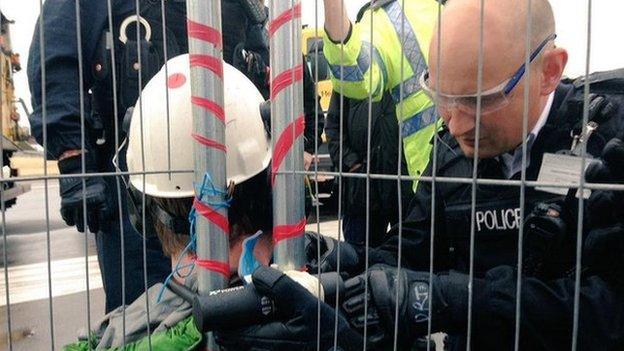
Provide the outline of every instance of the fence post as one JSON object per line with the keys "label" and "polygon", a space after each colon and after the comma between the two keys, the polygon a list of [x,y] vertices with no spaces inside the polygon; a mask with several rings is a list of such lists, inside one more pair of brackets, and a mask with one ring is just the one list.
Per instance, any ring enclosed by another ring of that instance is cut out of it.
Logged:
{"label": "fence post", "polygon": [[[220,1],[187,0],[187,6],[191,88],[193,121],[193,133],[213,141],[217,145],[225,146],[225,118],[224,109],[221,16]],[[197,211],[195,222],[197,238],[197,247],[198,291],[201,296],[207,294],[212,290],[225,287],[229,279],[229,249],[228,241],[229,227],[227,223],[227,207],[218,205],[225,202],[224,191],[201,191],[207,189],[196,189],[204,184],[204,176],[209,175],[216,189],[224,189],[226,185],[226,156],[224,148],[205,146],[199,143],[194,143],[194,177],[197,197],[194,206],[196,210],[199,204],[209,211]],[[215,350],[214,340],[209,336],[208,350]]]}
{"label": "fence post", "polygon": [[303,132],[305,126],[303,108],[303,66],[301,48],[301,2],[296,0],[270,1],[270,18],[269,29],[270,41],[271,93],[271,115],[273,155],[271,180],[273,189],[274,231],[273,229],[274,249],[274,261],[282,270],[299,269],[304,265],[304,233],[306,221],[304,211],[304,189],[303,176],[294,172],[303,170]]}

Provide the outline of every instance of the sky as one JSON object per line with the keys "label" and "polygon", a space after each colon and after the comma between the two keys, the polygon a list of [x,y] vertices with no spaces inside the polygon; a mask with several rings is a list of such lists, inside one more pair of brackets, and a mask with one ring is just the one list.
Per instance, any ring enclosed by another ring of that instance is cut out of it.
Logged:
{"label": "sky", "polygon": [[[624,47],[621,43],[621,36],[624,31],[621,17],[624,12],[624,0],[593,0],[592,7],[590,72],[624,67]],[[570,58],[565,73],[569,76],[574,77],[584,74],[586,59],[587,29],[587,0],[551,0],[557,22],[558,46],[566,48],[570,53]],[[30,107],[30,100],[25,69],[28,55],[28,49],[40,8],[39,0],[0,0],[0,8],[5,15],[16,22],[12,27],[12,40],[15,52],[20,53],[23,70],[15,75],[15,83],[18,97],[22,97]],[[303,15],[302,22],[311,26],[315,26],[315,4],[318,3],[319,27],[323,22],[322,0],[303,0]],[[345,5],[350,17],[354,18],[358,10],[367,1],[361,0],[346,0]]]}

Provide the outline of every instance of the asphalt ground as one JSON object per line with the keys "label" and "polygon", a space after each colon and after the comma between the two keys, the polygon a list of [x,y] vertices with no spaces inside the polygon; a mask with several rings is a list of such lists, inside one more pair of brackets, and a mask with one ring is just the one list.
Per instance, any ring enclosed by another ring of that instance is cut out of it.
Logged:
{"label": "asphalt ground", "polygon": [[[102,317],[104,310],[104,295],[95,250],[95,242],[93,236],[77,232],[75,228],[66,226],[59,214],[60,197],[57,180],[49,180],[48,184],[47,197],[47,210],[48,216],[46,221],[46,190],[44,181],[31,182],[31,191],[18,197],[16,204],[6,210],[2,225],[2,238],[0,242],[0,252],[8,258],[0,262],[2,269],[0,280],[0,350],[8,349],[19,350],[40,350],[61,349],[61,346],[76,339],[77,331],[87,326],[87,310],[93,323]],[[89,308],[87,308],[87,266],[89,275]],[[8,285],[10,308],[7,308],[6,275],[8,275]],[[9,333],[8,322],[10,313],[11,327],[11,345],[8,347]],[[48,254],[50,258],[50,274],[48,268]],[[50,305],[50,291],[52,296]]]}

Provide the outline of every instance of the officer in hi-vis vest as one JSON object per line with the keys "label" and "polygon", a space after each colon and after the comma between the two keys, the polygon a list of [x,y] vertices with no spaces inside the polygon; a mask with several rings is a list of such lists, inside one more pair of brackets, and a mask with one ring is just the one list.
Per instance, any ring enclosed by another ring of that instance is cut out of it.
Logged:
{"label": "officer in hi-vis vest", "polygon": [[427,165],[432,147],[431,140],[436,130],[437,111],[429,98],[422,90],[418,81],[419,76],[427,69],[427,57],[429,50],[429,42],[438,14],[439,3],[434,0],[405,1],[404,8],[402,1],[377,0],[371,2],[369,10],[365,12],[359,22],[352,25],[343,9],[342,1],[325,0],[325,30],[324,53],[330,65],[334,90],[350,98],[362,100],[372,96],[373,101],[380,101],[387,90],[396,104],[397,117],[402,123],[401,135],[409,174],[415,177],[421,175]]}

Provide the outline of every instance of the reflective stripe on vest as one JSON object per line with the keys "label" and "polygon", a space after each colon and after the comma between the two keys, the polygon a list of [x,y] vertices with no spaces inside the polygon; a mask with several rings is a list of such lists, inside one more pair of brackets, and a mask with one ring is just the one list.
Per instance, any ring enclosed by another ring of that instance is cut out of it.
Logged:
{"label": "reflective stripe on vest", "polygon": [[411,117],[406,119],[403,123],[401,132],[403,139],[417,132],[423,128],[432,124],[436,122],[438,114],[437,110],[434,105],[422,111]]}
{"label": "reflective stripe on vest", "polygon": [[[433,147],[431,141],[437,129],[437,123],[435,124],[431,124],[415,133],[403,138],[404,153],[406,157],[407,166],[410,171],[410,176],[417,177],[421,175],[427,167]],[[413,190],[415,191],[418,184],[418,179],[415,179],[413,183]]]}
{"label": "reflective stripe on vest", "polygon": [[[413,72],[412,76],[404,80],[391,89],[391,94],[397,105],[409,99],[421,106],[429,106],[420,109],[415,115],[403,117],[397,112],[397,116],[403,120],[402,135],[405,157],[407,162],[409,174],[413,176],[420,176],[428,164],[432,147],[430,141],[435,131],[435,124],[437,117],[437,111],[425,95],[415,96],[421,89],[418,78],[427,68],[427,64],[421,50],[414,30],[404,13],[399,2],[395,1],[386,6],[385,10],[401,42],[404,54]],[[414,190],[418,181],[414,180]]]}
{"label": "reflective stripe on vest", "polygon": [[331,72],[334,77],[343,81],[352,82],[360,81],[364,79],[364,73],[370,68],[371,62],[370,52],[372,47],[373,59],[379,66],[383,76],[384,81],[387,81],[388,75],[385,65],[377,49],[368,42],[363,41],[361,47],[357,60],[357,65],[348,66],[334,65],[329,65]]}

